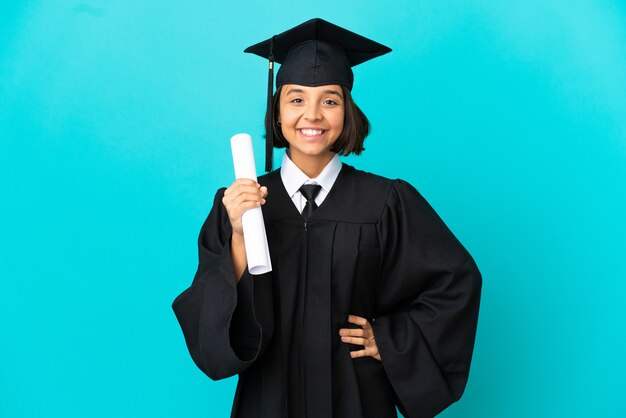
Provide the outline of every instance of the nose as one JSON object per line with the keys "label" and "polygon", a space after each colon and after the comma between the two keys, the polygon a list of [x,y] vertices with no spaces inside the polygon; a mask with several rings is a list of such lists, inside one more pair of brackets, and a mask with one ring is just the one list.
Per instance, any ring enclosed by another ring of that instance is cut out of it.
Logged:
{"label": "nose", "polygon": [[318,104],[314,102],[310,102],[306,107],[304,113],[304,118],[307,120],[315,121],[316,120],[320,120],[322,119],[322,115],[321,110]]}

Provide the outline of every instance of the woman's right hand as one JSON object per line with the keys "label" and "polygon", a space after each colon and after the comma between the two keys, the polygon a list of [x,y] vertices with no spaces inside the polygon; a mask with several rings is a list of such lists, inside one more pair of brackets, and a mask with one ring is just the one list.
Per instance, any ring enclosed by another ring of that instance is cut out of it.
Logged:
{"label": "woman's right hand", "polygon": [[258,207],[265,203],[265,198],[268,193],[267,187],[261,185],[255,181],[250,179],[237,179],[224,193],[222,201],[227,211],[232,228],[234,234],[243,235],[241,216],[246,210]]}

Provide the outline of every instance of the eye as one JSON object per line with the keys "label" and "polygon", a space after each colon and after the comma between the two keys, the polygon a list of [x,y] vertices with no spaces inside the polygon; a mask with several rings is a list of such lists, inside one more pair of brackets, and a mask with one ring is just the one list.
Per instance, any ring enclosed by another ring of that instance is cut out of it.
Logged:
{"label": "eye", "polygon": [[296,103],[298,104],[303,102],[304,101],[300,98],[295,98],[290,101],[292,103]]}
{"label": "eye", "polygon": [[336,101],[331,99],[326,99],[323,103],[323,104],[333,106],[339,105],[340,104]]}

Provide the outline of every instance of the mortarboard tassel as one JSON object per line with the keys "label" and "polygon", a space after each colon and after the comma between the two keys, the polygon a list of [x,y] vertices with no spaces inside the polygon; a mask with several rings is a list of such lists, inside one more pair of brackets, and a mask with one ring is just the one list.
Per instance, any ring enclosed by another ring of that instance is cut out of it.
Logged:
{"label": "mortarboard tassel", "polygon": [[266,133],[266,158],[265,171],[268,172],[272,171],[273,165],[273,142],[274,137],[273,132],[274,126],[274,120],[272,108],[273,100],[273,81],[274,77],[273,70],[274,63],[273,48],[273,37],[270,41],[269,65],[268,76],[267,110]]}

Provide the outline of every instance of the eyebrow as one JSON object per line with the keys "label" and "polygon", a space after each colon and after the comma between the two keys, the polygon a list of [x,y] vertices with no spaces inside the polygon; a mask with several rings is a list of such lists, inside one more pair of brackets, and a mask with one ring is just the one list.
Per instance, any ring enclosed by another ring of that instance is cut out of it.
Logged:
{"label": "eyebrow", "polygon": [[[324,90],[323,93],[326,94],[331,94],[336,95],[341,98],[343,98],[342,94],[339,91],[335,90]],[[296,88],[292,88],[285,94],[288,95],[294,93],[304,93],[304,90]]]}

